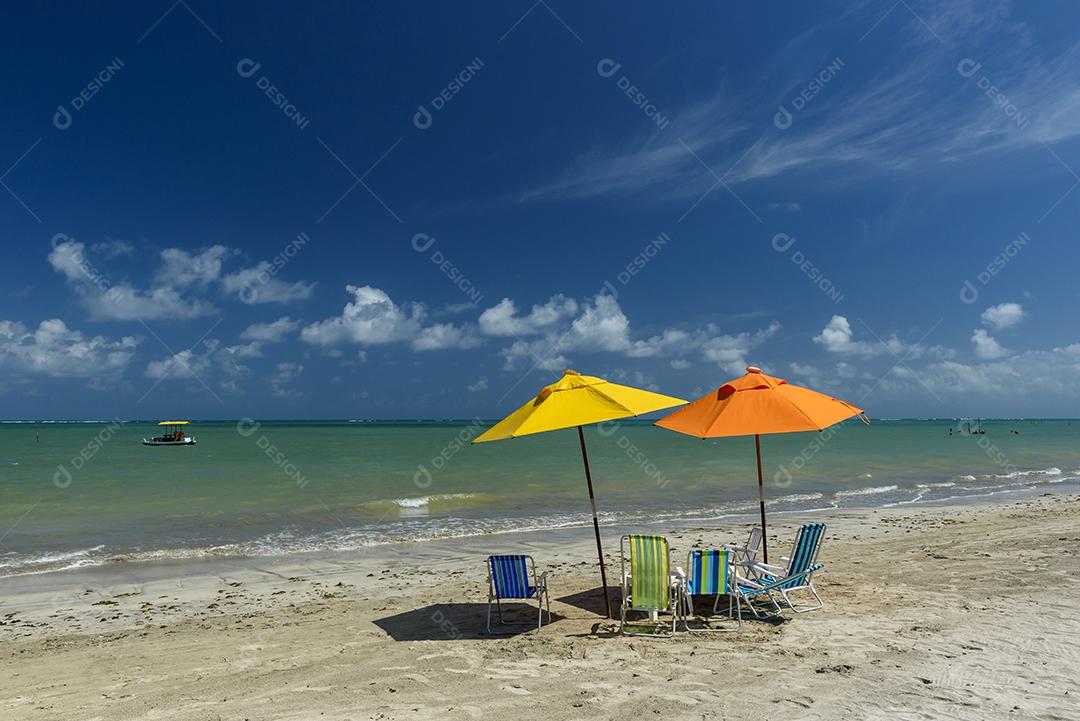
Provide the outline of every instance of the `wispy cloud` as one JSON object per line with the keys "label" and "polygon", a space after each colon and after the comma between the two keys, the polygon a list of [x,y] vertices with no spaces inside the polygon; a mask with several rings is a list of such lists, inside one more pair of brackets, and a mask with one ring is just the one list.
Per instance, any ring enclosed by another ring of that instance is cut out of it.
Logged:
{"label": "wispy cloud", "polygon": [[[858,47],[856,28],[870,25],[865,20],[884,11],[879,3],[845,17],[850,33],[829,25],[834,57],[844,57],[843,67],[795,117],[790,127],[781,130],[771,123],[779,103],[789,101],[814,78],[802,69],[794,76],[766,79],[756,97],[731,97],[729,93],[703,98],[673,113],[669,129],[585,149],[569,161],[562,173],[520,193],[519,202],[534,202],[647,193],[658,199],[698,196],[715,181],[692,155],[696,154],[730,185],[838,166],[857,173],[899,172],[991,155],[1041,147],[1080,135],[1080,43],[1058,48],[1032,44],[1028,29],[1010,16],[1008,4],[959,2],[917,9],[919,20],[908,13],[875,29],[873,51]],[[805,36],[791,42],[806,43]]]}

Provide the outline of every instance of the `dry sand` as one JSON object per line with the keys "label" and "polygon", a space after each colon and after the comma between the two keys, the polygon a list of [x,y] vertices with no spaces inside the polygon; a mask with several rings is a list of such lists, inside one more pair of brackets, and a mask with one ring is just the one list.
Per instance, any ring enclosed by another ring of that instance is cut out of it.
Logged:
{"label": "dry sand", "polygon": [[[614,623],[601,618],[591,537],[580,529],[553,534],[520,534],[375,549],[351,556],[118,566],[4,579],[0,600],[0,719],[576,719],[580,718],[897,719],[1080,719],[1080,497],[1059,495],[976,507],[935,507],[819,513],[829,524],[818,583],[827,607],[775,623],[747,620],[738,634],[683,634],[672,640],[619,637]],[[484,553],[514,549],[527,551],[551,571],[553,623],[537,633],[492,637],[482,633],[486,589]],[[718,529],[688,528],[669,533],[678,558],[693,544],[741,540],[748,526],[731,523]],[[773,553],[788,548],[800,516],[784,516],[769,527]],[[607,530],[608,549],[617,552],[617,530]]]}

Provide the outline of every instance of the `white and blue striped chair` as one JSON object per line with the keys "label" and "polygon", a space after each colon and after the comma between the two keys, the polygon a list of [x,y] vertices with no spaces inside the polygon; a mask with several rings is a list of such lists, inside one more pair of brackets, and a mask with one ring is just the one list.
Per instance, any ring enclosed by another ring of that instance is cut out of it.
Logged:
{"label": "white and blue striped chair", "polygon": [[534,561],[531,556],[515,554],[513,555],[492,555],[487,558],[489,590],[486,629],[491,634],[491,605],[494,600],[498,612],[499,624],[503,623],[501,607],[501,600],[522,600],[537,599],[539,610],[537,632],[541,628],[543,620],[543,608],[546,601],[549,624],[551,620],[550,603],[547,585],[547,572],[537,575]]}
{"label": "white and blue striped chair", "polygon": [[[729,548],[694,548],[689,551],[687,560],[688,574],[680,567],[675,570],[680,581],[678,585],[681,596],[681,613],[684,629],[688,631],[736,631],[741,625],[741,602],[735,588],[736,573],[734,568],[736,551]],[[715,596],[712,614],[716,615],[721,595],[727,595],[729,604],[728,616],[736,621],[734,626],[690,628],[688,624],[689,616],[694,616],[693,596]]]}
{"label": "white and blue striped chair", "polygon": [[[800,527],[790,557],[780,557],[787,562],[786,567],[756,562],[750,569],[752,578],[738,577],[738,586],[741,597],[751,603],[751,610],[758,615],[752,604],[753,600],[763,596],[769,598],[778,613],[782,610],[771,593],[777,591],[791,610],[798,613],[820,609],[824,605],[813,584],[812,575],[824,566],[816,561],[826,527],[824,523],[809,523]],[[816,605],[798,607],[792,602],[788,594],[805,589],[816,599]]]}

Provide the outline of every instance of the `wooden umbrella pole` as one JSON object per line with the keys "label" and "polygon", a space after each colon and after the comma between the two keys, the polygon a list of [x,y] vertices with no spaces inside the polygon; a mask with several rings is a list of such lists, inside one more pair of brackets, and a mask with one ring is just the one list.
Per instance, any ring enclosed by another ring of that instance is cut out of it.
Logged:
{"label": "wooden umbrella pole", "polygon": [[608,618],[612,618],[612,614],[608,592],[605,567],[598,521],[597,511],[583,431],[582,426],[578,425],[578,432],[591,506],[593,524],[596,543],[606,610]]}
{"label": "wooden umbrella pole", "polygon": [[768,557],[766,524],[765,505],[763,486],[763,479],[761,455],[760,442],[760,435],[755,433],[755,442],[757,462],[758,483],[760,515],[762,532],[762,542],[764,562],[768,564]]}

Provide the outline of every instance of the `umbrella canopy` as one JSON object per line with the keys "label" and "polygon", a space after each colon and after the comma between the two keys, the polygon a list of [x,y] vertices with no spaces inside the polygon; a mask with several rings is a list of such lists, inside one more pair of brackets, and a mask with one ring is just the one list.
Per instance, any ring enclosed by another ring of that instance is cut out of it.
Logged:
{"label": "umbrella canopy", "polygon": [[543,388],[534,398],[474,440],[475,443],[506,439],[520,436],[640,415],[673,406],[687,404],[685,400],[609,382],[598,377],[584,376],[572,370],[566,370],[560,380]]}
{"label": "umbrella canopy", "polygon": [[636,416],[688,402],[680,399],[609,382],[600,378],[582,375],[572,370],[566,370],[558,381],[541,389],[535,397],[517,410],[476,438],[473,443],[501,440],[548,431],[577,427],[590,501],[605,603],[609,618],[611,613],[594,493],[582,425]]}
{"label": "umbrella canopy", "polygon": [[757,453],[759,497],[765,558],[767,562],[767,543],[764,539],[765,521],[763,485],[760,452],[760,435],[769,434],[821,430],[851,417],[862,416],[863,410],[844,401],[798,386],[788,384],[785,380],[766,375],[758,368],[750,366],[745,375],[725,384],[715,391],[670,414],[656,423],[659,427],[701,438],[754,435]]}

